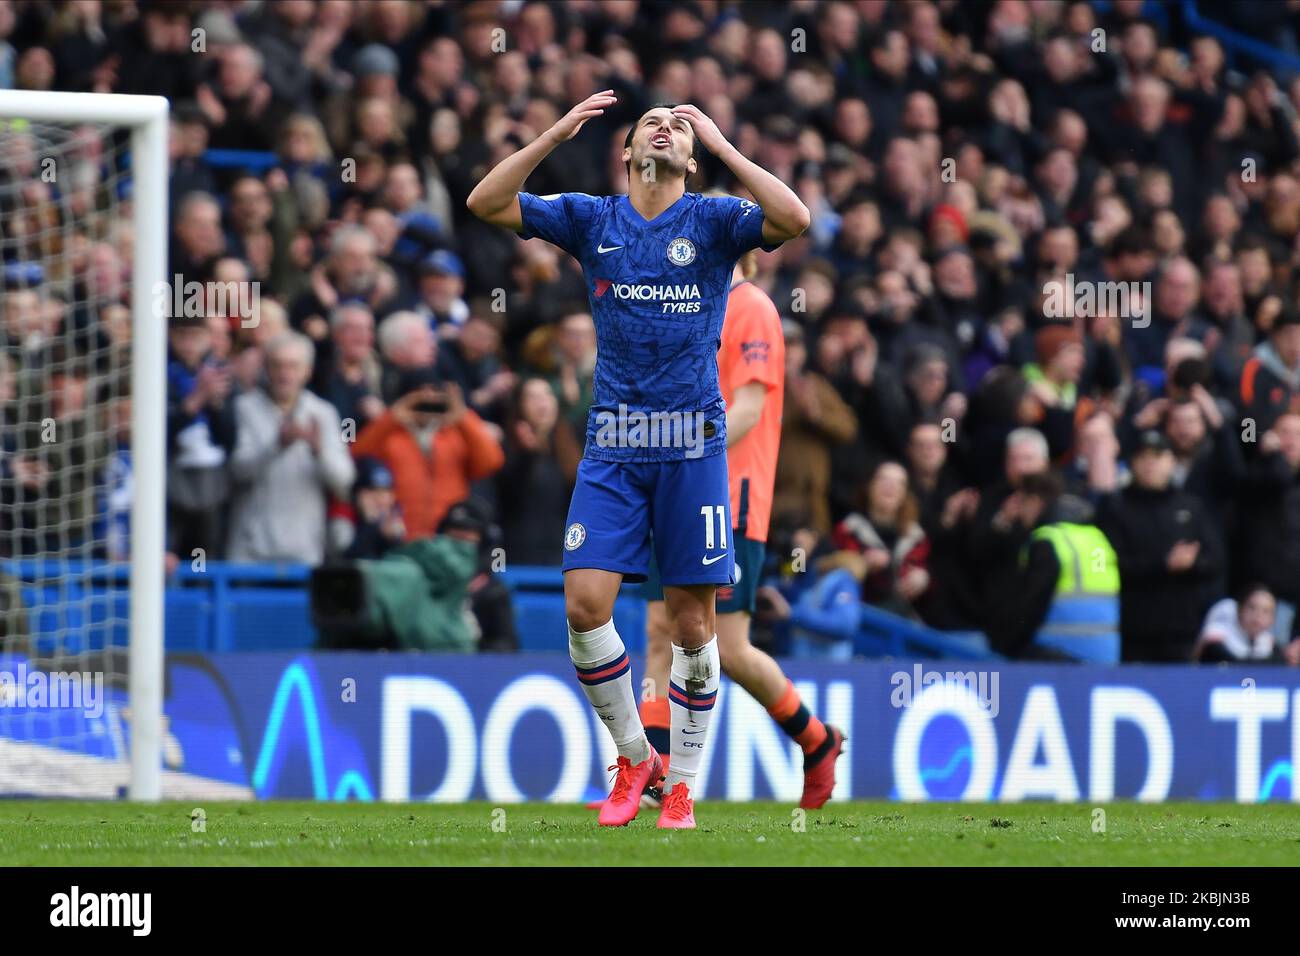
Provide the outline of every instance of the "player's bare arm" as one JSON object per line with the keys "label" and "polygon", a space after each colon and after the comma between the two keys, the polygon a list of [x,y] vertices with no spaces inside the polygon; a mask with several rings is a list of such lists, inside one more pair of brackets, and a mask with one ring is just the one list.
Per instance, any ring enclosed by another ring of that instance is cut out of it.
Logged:
{"label": "player's bare arm", "polygon": [[602,115],[617,101],[611,89],[594,94],[575,106],[549,129],[531,143],[507,157],[490,170],[472,191],[466,201],[467,208],[477,217],[489,223],[518,231],[522,230],[522,216],[518,196],[529,175],[558,146],[573,137],[589,119]]}
{"label": "player's bare arm", "polygon": [[794,238],[808,229],[811,220],[809,210],[793,191],[785,183],[744,156],[728,141],[714,122],[695,106],[685,103],[672,109],[673,115],[684,117],[691,125],[701,145],[725,164],[754,198],[763,211],[764,219],[762,238],[766,244],[778,243]]}
{"label": "player's bare arm", "polygon": [[753,381],[737,388],[726,410],[727,440],[727,447],[731,448],[740,442],[760,420],[768,388],[763,382]]}

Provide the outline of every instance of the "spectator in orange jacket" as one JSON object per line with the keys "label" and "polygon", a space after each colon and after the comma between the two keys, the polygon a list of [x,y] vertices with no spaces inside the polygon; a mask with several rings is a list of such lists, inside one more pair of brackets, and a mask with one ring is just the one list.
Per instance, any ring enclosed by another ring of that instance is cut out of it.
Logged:
{"label": "spectator in orange jacket", "polygon": [[399,382],[398,397],[388,410],[364,427],[352,449],[353,457],[373,456],[384,462],[394,476],[397,501],[403,513],[407,541],[433,535],[451,505],[470,496],[470,483],[493,474],[501,468],[505,458],[501,446],[476,413],[466,407],[462,393],[454,383],[440,384],[433,370],[419,368],[403,375]]}

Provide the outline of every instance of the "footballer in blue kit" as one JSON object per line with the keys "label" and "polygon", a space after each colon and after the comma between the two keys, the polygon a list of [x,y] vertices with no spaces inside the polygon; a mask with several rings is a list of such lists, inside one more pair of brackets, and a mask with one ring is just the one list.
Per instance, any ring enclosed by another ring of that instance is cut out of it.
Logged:
{"label": "footballer in blue kit", "polygon": [[[720,677],[714,621],[714,590],[733,581],[734,565],[726,453],[726,421],[716,358],[734,265],[751,248],[771,249],[808,228],[809,212],[791,189],[736,151],[713,122],[691,105],[660,105],[645,111],[627,133],[623,158],[629,169],[628,195],[606,196],[566,193],[540,196],[522,191],[525,179],[546,155],[617,101],[611,90],[584,99],[542,136],[494,166],[466,202],[478,218],[551,243],[573,256],[582,267],[597,336],[592,408],[562,545],[569,648],[579,682],[609,731],[619,754],[611,793],[601,806],[601,825],[625,825],[636,816],[644,790],[663,785],[659,827],[693,828],[693,793]],[[671,763],[667,777],[641,726],[626,650],[612,623],[614,602],[623,581],[645,580],[652,540],[672,632],[673,660],[667,691],[671,712]],[[703,196],[685,191],[702,147],[717,156],[754,200]]]}
{"label": "footballer in blue kit", "polygon": [[571,193],[543,197],[520,194],[524,237],[541,237],[568,251],[584,267],[597,337],[594,402],[588,422],[585,453],[568,516],[563,569],[598,568],[621,573],[629,581],[644,580],[650,556],[651,530],[663,580],[667,585],[731,584],[734,573],[725,454],[725,409],[719,385],[716,357],[732,269],[742,253],[762,244],[762,213],[754,203],[733,198],[711,199],[689,192],[649,223],[642,219],[627,196],[599,197]]}

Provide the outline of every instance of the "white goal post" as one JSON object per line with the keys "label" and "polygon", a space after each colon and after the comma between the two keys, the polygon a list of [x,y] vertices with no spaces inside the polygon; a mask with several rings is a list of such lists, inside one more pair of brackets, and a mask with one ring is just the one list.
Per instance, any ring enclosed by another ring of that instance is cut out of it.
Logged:
{"label": "white goal post", "polygon": [[158,96],[0,90],[0,123],[13,120],[65,124],[109,124],[130,130],[134,257],[131,287],[132,355],[131,368],[131,431],[133,483],[131,504],[128,687],[130,714],[130,765],[128,797],[136,801],[158,801],[162,794],[163,620],[166,435],[166,320],[155,316],[153,290],[166,281],[168,232],[168,100]]}

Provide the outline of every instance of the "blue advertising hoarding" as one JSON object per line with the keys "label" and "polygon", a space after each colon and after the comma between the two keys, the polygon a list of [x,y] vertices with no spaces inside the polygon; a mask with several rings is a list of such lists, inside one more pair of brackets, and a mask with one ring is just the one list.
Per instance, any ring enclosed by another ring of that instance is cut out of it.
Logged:
{"label": "blue advertising hoarding", "polygon": [[[843,729],[850,740],[839,770],[835,799],[1059,801],[1166,800],[1296,801],[1291,772],[1300,754],[1300,670],[1276,667],[1102,667],[1002,664],[991,670],[958,662],[855,661],[846,663],[787,662],[786,668],[811,710]],[[193,784],[184,792],[226,797],[415,801],[581,801],[604,794],[615,753],[563,655],[234,654],[172,655],[167,661],[165,762],[169,779]],[[724,680],[697,786],[705,799],[797,801],[801,786],[801,755],[756,702]],[[24,760],[35,752],[92,754],[100,761],[120,759],[130,733],[120,694],[110,689],[100,713],[0,712],[0,747],[21,748]]]}
{"label": "blue advertising hoarding", "polygon": [[[1005,664],[994,670],[969,670],[955,662],[789,663],[788,671],[811,709],[842,728],[850,739],[835,797],[913,800],[1293,800],[1292,770],[1300,750],[1300,673],[1286,668],[1082,667]],[[296,655],[243,654],[172,660],[167,713],[186,771],[247,786],[257,797],[459,801],[469,799],[578,801],[603,793],[614,754],[609,741],[562,656]],[[703,798],[797,800],[801,785],[801,755],[757,703],[735,685],[724,682],[698,784]]]}

